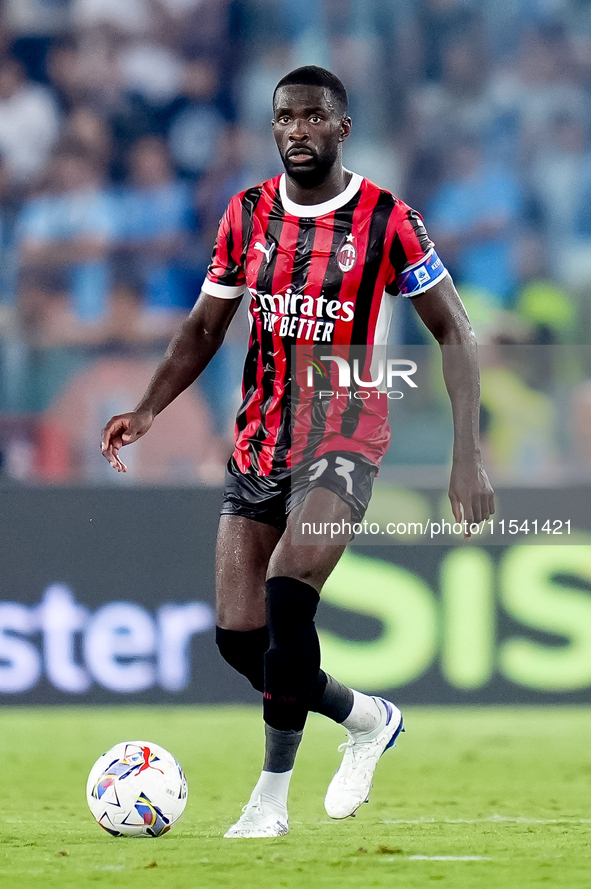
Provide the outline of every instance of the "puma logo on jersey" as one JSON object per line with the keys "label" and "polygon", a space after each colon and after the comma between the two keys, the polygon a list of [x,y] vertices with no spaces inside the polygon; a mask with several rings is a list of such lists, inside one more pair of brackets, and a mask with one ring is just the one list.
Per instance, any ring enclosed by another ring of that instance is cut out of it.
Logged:
{"label": "puma logo on jersey", "polygon": [[257,250],[265,255],[267,263],[269,263],[275,246],[274,242],[272,242],[267,246],[263,245],[260,241],[256,241],[253,249]]}

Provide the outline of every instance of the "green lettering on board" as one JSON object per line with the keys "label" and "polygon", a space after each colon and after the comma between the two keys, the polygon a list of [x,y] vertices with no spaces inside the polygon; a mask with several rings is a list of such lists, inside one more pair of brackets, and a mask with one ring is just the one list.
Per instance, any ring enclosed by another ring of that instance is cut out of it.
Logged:
{"label": "green lettering on board", "polygon": [[591,584],[591,545],[530,546],[519,545],[511,548],[503,558],[500,570],[500,584],[502,601],[508,613],[526,626],[564,637],[566,641],[561,644],[546,644],[519,636],[508,639],[501,645],[499,655],[500,670],[506,678],[522,686],[548,692],[573,691],[585,688],[591,683],[591,594],[557,579],[557,575],[571,575]]}
{"label": "green lettering on board", "polygon": [[443,674],[449,683],[457,688],[467,690],[481,688],[489,682],[494,672],[495,620],[493,565],[490,555],[485,550],[474,548],[458,548],[451,551],[444,559],[441,568],[442,622],[442,640],[441,665]]}
{"label": "green lettering on board", "polygon": [[421,578],[397,565],[378,559],[369,558],[347,551],[342,558],[323,588],[322,598],[330,604],[340,608],[377,618],[383,625],[383,631],[377,640],[369,641],[356,641],[346,640],[328,631],[319,631],[323,656],[323,666],[345,683],[360,689],[392,688],[401,686],[418,679],[434,660],[437,644],[437,607],[431,590]]}

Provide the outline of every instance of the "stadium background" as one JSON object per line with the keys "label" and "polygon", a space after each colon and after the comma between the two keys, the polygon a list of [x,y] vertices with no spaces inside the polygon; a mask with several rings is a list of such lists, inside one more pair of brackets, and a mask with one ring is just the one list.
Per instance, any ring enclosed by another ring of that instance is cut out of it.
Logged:
{"label": "stadium background", "polygon": [[[591,684],[591,554],[584,503],[591,476],[591,308],[591,7],[583,0],[423,0],[411,3],[333,0],[3,0],[0,15],[0,552],[0,694],[5,703],[255,701],[253,694],[218,658],[213,643],[213,549],[221,480],[237,401],[247,322],[243,312],[233,323],[226,343],[200,382],[166,411],[146,440],[127,452],[130,470],[125,477],[112,472],[98,452],[98,432],[109,415],[134,406],[174,328],[199,291],[219,218],[231,194],[280,170],[269,128],[271,90],[285,71],[305,62],[326,65],[342,77],[350,93],[354,131],[344,157],[347,165],[392,190],[420,211],[459,287],[483,345],[483,437],[486,460],[504,518],[529,509],[550,518],[572,516],[578,545],[533,546],[523,535],[507,546],[391,546],[354,549],[328,585],[320,621],[327,667],[358,687],[395,693],[406,703],[588,701]],[[396,412],[393,439],[372,508],[395,504],[403,521],[425,501],[436,518],[447,482],[451,427],[435,353],[421,365],[420,397]],[[411,348],[426,342],[407,302],[399,301],[391,334],[392,345]]]}

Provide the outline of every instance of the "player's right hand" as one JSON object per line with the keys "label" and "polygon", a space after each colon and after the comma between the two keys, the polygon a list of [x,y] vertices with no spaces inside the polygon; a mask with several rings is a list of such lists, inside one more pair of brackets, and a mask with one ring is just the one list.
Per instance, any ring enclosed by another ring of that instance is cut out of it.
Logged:
{"label": "player's right hand", "polygon": [[145,411],[133,411],[128,413],[115,416],[109,420],[102,432],[101,441],[101,452],[115,470],[119,472],[127,472],[127,467],[121,460],[118,455],[121,447],[135,442],[149,430],[153,421],[152,413]]}

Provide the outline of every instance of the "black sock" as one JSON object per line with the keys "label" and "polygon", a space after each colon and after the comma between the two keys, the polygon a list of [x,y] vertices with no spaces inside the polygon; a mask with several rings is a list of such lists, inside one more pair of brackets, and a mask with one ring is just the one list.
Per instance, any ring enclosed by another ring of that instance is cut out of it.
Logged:
{"label": "black sock", "polygon": [[267,724],[282,731],[299,731],[303,729],[309,707],[311,693],[318,676],[320,665],[320,648],[314,622],[319,596],[315,589],[308,584],[290,577],[274,577],[267,581],[267,624],[269,631],[270,646],[264,656],[265,674],[264,699],[264,719]]}
{"label": "black sock", "polygon": [[[222,656],[227,663],[247,678],[255,689],[262,692],[264,687],[264,655],[269,647],[269,634],[266,626],[248,631],[235,631],[216,627],[216,643]],[[313,683],[308,710],[317,712],[338,723],[342,723],[350,713],[353,705],[353,694],[351,690],[320,669]]]}
{"label": "black sock", "polygon": [[[309,710],[317,712],[341,724],[350,714],[353,706],[354,698],[352,690],[339,682],[330,675],[321,670],[311,696]],[[321,676],[326,677],[323,683]]]}
{"label": "black sock", "polygon": [[235,669],[249,680],[255,689],[262,692],[264,687],[264,654],[269,646],[269,636],[267,626],[248,631],[235,631],[216,627],[216,643],[223,658]]}

